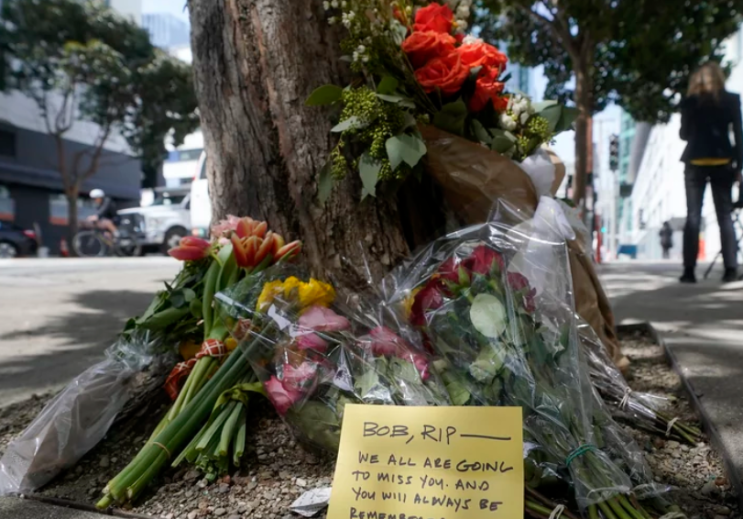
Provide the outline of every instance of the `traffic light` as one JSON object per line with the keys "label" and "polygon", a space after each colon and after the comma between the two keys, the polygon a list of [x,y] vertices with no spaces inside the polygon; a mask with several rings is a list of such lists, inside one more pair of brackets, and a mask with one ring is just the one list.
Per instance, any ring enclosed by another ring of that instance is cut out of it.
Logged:
{"label": "traffic light", "polygon": [[615,134],[610,137],[609,158],[609,167],[611,171],[616,172],[619,168],[619,136]]}

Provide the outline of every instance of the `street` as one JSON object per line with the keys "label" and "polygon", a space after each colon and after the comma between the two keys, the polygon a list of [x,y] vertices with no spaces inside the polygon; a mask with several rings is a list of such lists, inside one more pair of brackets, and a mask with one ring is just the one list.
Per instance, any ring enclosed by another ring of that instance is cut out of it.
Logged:
{"label": "street", "polygon": [[92,364],[99,360],[127,319],[142,312],[165,281],[172,279],[181,265],[170,257],[146,257],[140,258],[63,259],[34,259],[0,260],[0,295],[2,299],[0,321],[0,405],[6,405],[26,398],[32,394],[59,388]]}

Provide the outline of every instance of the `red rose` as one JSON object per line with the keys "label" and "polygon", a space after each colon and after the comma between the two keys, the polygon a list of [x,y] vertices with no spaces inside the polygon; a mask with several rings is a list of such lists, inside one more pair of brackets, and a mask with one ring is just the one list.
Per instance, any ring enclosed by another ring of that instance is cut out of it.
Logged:
{"label": "red rose", "polygon": [[457,48],[457,52],[460,54],[463,64],[471,68],[483,66],[493,68],[503,72],[506,68],[506,64],[508,60],[506,55],[502,53],[495,47],[481,41],[476,42],[463,45]]}
{"label": "red rose", "polygon": [[469,107],[472,112],[477,112],[485,108],[491,99],[495,103],[496,96],[504,90],[504,83],[500,82],[496,80],[499,74],[498,69],[494,69],[484,66],[476,81],[475,92],[470,100]]}
{"label": "red rose", "polygon": [[411,310],[411,323],[417,326],[423,326],[427,323],[425,313],[429,310],[434,310],[441,307],[444,302],[444,296],[441,290],[440,283],[435,280],[431,280],[427,285],[416,294]]}
{"label": "red rose", "polygon": [[452,95],[457,93],[467,78],[469,73],[469,68],[463,65],[458,52],[452,52],[445,56],[435,58],[430,61],[423,67],[415,71],[415,76],[419,83],[426,93],[434,92],[438,88],[444,95]]}
{"label": "red rose", "polygon": [[497,262],[499,267],[501,270],[505,267],[505,263],[501,254],[484,245],[479,245],[467,259],[463,261],[463,265],[470,271],[483,275],[487,275],[489,274],[494,262]]}
{"label": "red rose", "polygon": [[453,22],[453,13],[448,5],[441,5],[434,2],[427,6],[418,10],[415,16],[415,22],[413,27],[414,31],[432,31],[450,34]]}
{"label": "red rose", "polygon": [[525,276],[520,273],[516,272],[509,272],[507,276],[508,283],[510,287],[513,291],[518,291],[529,288],[529,284],[528,280]]}
{"label": "red rose", "polygon": [[494,96],[493,101],[494,107],[497,112],[504,112],[507,110],[509,101],[507,96]]}
{"label": "red rose", "polygon": [[452,256],[439,266],[438,273],[440,278],[446,279],[455,283],[459,283],[459,262],[456,257]]}
{"label": "red rose", "polygon": [[444,56],[454,51],[454,47],[455,39],[448,34],[431,31],[414,32],[402,42],[402,49],[408,56],[414,68],[420,68],[433,58]]}

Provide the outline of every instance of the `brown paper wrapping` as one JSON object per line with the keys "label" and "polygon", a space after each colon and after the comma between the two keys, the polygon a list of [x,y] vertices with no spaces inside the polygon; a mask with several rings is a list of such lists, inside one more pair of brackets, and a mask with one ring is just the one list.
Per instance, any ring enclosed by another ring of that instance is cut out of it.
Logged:
{"label": "brown paper wrapping", "polygon": [[[528,175],[509,159],[478,144],[453,135],[431,126],[419,128],[427,145],[426,167],[428,172],[441,185],[447,204],[466,224],[482,223],[495,216],[502,220],[515,222],[531,218],[535,212],[538,201],[535,189]],[[590,259],[577,240],[572,240],[568,245],[576,308],[577,312],[589,323],[605,344],[611,357],[620,368],[626,367],[627,361],[622,355],[614,327],[614,318],[610,304]],[[556,155],[549,152],[557,170],[553,187],[553,195],[565,176],[565,168]],[[514,213],[506,215],[490,215],[498,199],[507,201]]]}

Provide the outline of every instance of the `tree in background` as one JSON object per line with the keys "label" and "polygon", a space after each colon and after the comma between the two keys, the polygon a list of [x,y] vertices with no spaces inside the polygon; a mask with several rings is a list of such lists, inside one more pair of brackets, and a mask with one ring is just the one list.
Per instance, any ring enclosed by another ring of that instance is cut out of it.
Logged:
{"label": "tree in background", "polygon": [[[17,90],[32,98],[38,106],[48,134],[52,136],[56,145],[57,166],[68,203],[68,217],[71,234],[77,230],[77,200],[84,182],[92,177],[106,161],[105,145],[116,132],[125,137],[133,153],[141,158],[144,173],[156,171],[165,156],[164,139],[172,133],[176,144],[199,125],[190,66],[166,55],[151,44],[147,32],[103,6],[101,2],[69,0],[8,0],[2,3],[0,38],[3,77],[0,86]],[[66,147],[65,136],[77,121],[96,123],[97,134],[91,148],[72,153]]]}
{"label": "tree in background", "polygon": [[576,169],[573,181],[573,200],[579,204],[585,197],[589,159],[592,155],[591,117],[613,101],[626,110],[635,120],[655,123],[667,121],[685,90],[689,74],[703,61],[723,59],[722,41],[737,30],[743,8],[742,0],[478,0],[477,22],[485,39],[507,42],[509,58],[531,68],[542,64],[549,83],[544,97],[573,101],[579,111],[576,127]]}

